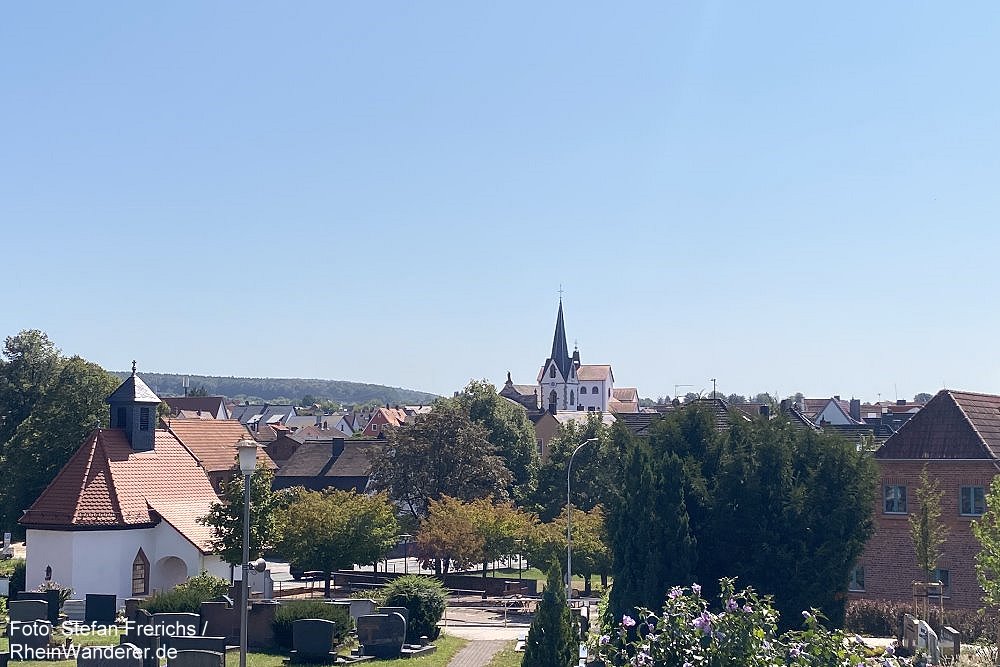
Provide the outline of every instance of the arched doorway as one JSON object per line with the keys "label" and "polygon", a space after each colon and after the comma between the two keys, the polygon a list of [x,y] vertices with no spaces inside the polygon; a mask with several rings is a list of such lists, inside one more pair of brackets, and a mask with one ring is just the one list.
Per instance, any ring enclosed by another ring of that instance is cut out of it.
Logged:
{"label": "arched doorway", "polygon": [[161,559],[155,564],[152,575],[152,585],[154,589],[161,591],[166,591],[182,583],[188,579],[188,569],[186,563],[178,557],[174,556],[169,556]]}

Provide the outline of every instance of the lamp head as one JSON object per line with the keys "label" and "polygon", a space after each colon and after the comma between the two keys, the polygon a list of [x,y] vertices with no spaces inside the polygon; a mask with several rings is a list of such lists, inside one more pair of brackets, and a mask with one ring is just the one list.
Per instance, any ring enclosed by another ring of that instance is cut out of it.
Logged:
{"label": "lamp head", "polygon": [[249,568],[259,573],[264,572],[267,568],[267,563],[264,558],[259,558],[258,560],[252,561],[248,564]]}
{"label": "lamp head", "polygon": [[240,471],[245,475],[249,475],[253,473],[256,467],[256,461],[258,445],[255,441],[248,439],[244,439],[237,444],[238,458]]}

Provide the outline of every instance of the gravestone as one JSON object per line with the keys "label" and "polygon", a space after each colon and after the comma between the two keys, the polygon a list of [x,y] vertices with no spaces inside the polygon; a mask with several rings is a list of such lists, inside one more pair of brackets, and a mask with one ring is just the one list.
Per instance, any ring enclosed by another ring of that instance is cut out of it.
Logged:
{"label": "gravestone", "polygon": [[59,626],[60,598],[60,590],[48,590],[40,592],[19,592],[17,596],[17,600],[39,600],[44,602],[48,605],[47,614],[47,620],[54,626]]}
{"label": "gravestone", "polygon": [[178,612],[179,613],[157,613],[152,615],[151,625],[155,628],[154,632],[160,635],[162,645],[171,647],[170,638],[180,636],[197,636],[200,631],[200,618],[198,614]]}
{"label": "gravestone", "polygon": [[77,667],[143,667],[143,653],[139,647],[129,644],[121,644],[117,646],[90,646],[82,647],[76,661]]}
{"label": "gravestone", "polygon": [[225,654],[227,647],[227,642],[226,637],[204,636],[196,636],[190,637],[182,636],[170,637],[170,648],[180,651],[204,651]]}
{"label": "gravestone", "polygon": [[397,613],[403,616],[405,622],[409,625],[409,612],[408,608],[404,607],[379,607],[377,611],[378,614],[386,614]]}
{"label": "gravestone", "polygon": [[9,650],[13,660],[22,660],[45,659],[32,657],[31,653],[45,650],[49,645],[49,641],[52,635],[53,627],[46,619],[21,621],[12,618],[7,625],[7,635],[9,642]]}
{"label": "gravestone", "polygon": [[161,647],[160,636],[154,634],[151,622],[152,615],[146,610],[138,610],[136,616],[141,623],[129,627],[127,632],[119,637],[120,644],[133,646],[139,649],[142,655],[142,667],[159,667],[158,653]]}
{"label": "gravestone", "polygon": [[116,623],[117,611],[117,595],[91,594],[87,594],[85,601],[85,623],[100,626],[114,625]]}
{"label": "gravestone", "polygon": [[940,664],[941,658],[939,644],[937,635],[927,622],[922,620],[918,622],[917,649],[922,650],[927,654],[931,664],[935,665]]}
{"label": "gravestone", "polygon": [[239,616],[236,609],[224,601],[208,601],[200,604],[200,631],[210,636],[221,636],[238,640],[239,630]]}
{"label": "gravestone", "polygon": [[9,653],[5,652],[0,652],[0,667],[8,667],[9,657]]}
{"label": "gravestone", "polygon": [[0,577],[0,597],[10,597],[10,579],[7,577]]}
{"label": "gravestone", "polygon": [[901,644],[906,650],[911,653],[915,650],[918,637],[918,632],[919,622],[911,614],[905,614],[902,621]]}
{"label": "gravestone", "polygon": [[377,604],[373,600],[365,599],[333,599],[332,602],[345,603],[350,605],[350,614],[352,619],[356,622],[358,617],[376,613]]}
{"label": "gravestone", "polygon": [[37,600],[19,600],[21,599],[8,602],[8,616],[10,621],[28,622],[42,620],[47,620],[48,614],[48,606],[45,601]]}
{"label": "gravestone", "polygon": [[357,636],[362,648],[363,655],[370,656],[380,659],[392,659],[397,658],[401,655],[406,635],[406,621],[402,615],[394,612],[386,614],[377,614],[361,616],[357,620]]}
{"label": "gravestone", "polygon": [[291,661],[297,663],[329,664],[336,661],[336,657],[334,641],[337,624],[333,621],[322,619],[300,619],[292,622],[293,649],[291,653]]}
{"label": "gravestone", "polygon": [[84,623],[86,616],[85,609],[86,605],[84,600],[68,600],[63,603],[62,610],[65,615],[67,620],[78,623]]}
{"label": "gravestone", "polygon": [[961,635],[959,631],[949,626],[944,626],[939,638],[941,651],[942,655],[948,656],[954,659],[958,658],[961,653]]}
{"label": "gravestone", "polygon": [[205,650],[178,650],[174,656],[167,659],[167,667],[225,667],[225,652],[220,652]]}

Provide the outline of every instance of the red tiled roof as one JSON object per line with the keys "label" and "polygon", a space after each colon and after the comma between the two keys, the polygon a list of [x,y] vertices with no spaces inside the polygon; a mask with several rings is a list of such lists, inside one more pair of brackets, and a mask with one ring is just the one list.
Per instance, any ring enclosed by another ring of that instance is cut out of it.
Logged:
{"label": "red tiled roof", "polygon": [[[168,428],[204,467],[207,472],[220,472],[229,470],[235,466],[237,454],[236,445],[240,440],[253,438],[246,426],[235,420],[178,420],[169,420]],[[258,456],[268,468],[275,469],[276,465],[262,449]]]}
{"label": "red tiled roof", "polygon": [[123,430],[117,429],[99,429],[92,432],[51,483],[19,520],[26,527],[49,529],[108,529],[153,526],[162,518],[204,553],[208,552],[207,542],[211,536],[211,528],[197,523],[196,519],[204,515],[218,498],[205,472],[172,434],[163,430],[156,430],[154,450],[134,453]]}
{"label": "red tiled roof", "polygon": [[875,452],[875,457],[879,459],[989,459],[1000,460],[1000,396],[949,390],[942,390],[911,418]]}
{"label": "red tiled roof", "polygon": [[636,387],[625,387],[621,388],[613,388],[613,398],[617,400],[627,402],[629,401],[638,402],[638,392]]}
{"label": "red tiled roof", "polygon": [[578,379],[584,381],[593,381],[606,380],[611,373],[611,365],[580,365],[577,370],[576,374]]}

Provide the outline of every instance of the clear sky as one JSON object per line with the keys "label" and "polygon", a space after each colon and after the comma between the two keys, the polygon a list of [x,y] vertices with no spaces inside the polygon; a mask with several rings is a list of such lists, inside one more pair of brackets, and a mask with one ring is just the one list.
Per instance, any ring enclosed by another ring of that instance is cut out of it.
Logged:
{"label": "clear sky", "polygon": [[3,250],[0,336],[39,327],[64,351],[121,370],[135,357],[146,371],[346,379],[449,393],[475,377],[530,383],[549,351],[561,283],[571,346],[578,339],[584,363],[612,363],[618,386],[637,386],[644,397],[711,388],[712,376],[725,392],[902,398],[946,386],[1000,394],[997,277],[1000,199],[1000,4],[993,2],[501,2],[15,2],[0,13],[0,234]]}

